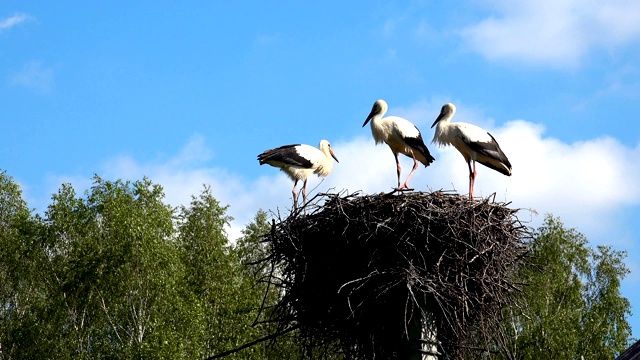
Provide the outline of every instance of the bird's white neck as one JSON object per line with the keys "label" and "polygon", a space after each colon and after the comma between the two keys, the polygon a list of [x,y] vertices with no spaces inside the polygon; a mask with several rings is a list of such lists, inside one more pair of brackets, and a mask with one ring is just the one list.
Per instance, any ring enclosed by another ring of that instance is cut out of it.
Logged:
{"label": "bird's white neck", "polygon": [[435,129],[433,138],[432,143],[436,144],[442,147],[448,145],[452,145],[449,139],[452,137],[450,136],[451,128],[447,125],[450,125],[450,116],[438,122]]}
{"label": "bird's white neck", "polygon": [[385,130],[384,122],[382,121],[383,113],[376,115],[371,119],[370,123],[372,134],[376,144],[382,143],[386,140],[383,135],[389,132]]}
{"label": "bird's white neck", "polygon": [[315,173],[319,175],[320,176],[324,177],[328,176],[331,172],[334,165],[334,163],[333,158],[328,148],[321,148],[322,152],[325,154],[325,158],[323,159],[321,163],[315,171]]}

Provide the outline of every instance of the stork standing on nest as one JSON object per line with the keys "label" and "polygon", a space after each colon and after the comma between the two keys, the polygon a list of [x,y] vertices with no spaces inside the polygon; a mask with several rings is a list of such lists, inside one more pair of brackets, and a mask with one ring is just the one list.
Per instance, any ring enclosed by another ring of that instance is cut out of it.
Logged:
{"label": "stork standing on nest", "polygon": [[333,159],[339,162],[330,145],[327,140],[321,140],[319,144],[319,149],[309,145],[303,144],[299,144],[287,145],[265,151],[257,157],[259,161],[260,165],[267,164],[279,168],[289,176],[294,182],[293,192],[294,208],[297,208],[297,199],[298,195],[296,188],[298,181],[304,180],[303,190],[303,203],[306,202],[306,192],[307,180],[310,175],[314,173],[324,177],[328,176],[332,170],[334,164]]}
{"label": "stork standing on nest", "polygon": [[[387,103],[383,100],[376,100],[370,113],[364,122],[363,127],[371,120],[371,130],[376,144],[385,143],[389,146],[395,157],[397,166],[398,190],[407,190],[409,180],[418,167],[418,160],[426,167],[432,163],[435,159],[431,155],[424,142],[420,132],[414,124],[403,118],[395,116],[391,116],[383,118],[388,109]],[[398,154],[401,153],[413,159],[414,165],[406,180],[401,187],[400,183],[401,167],[399,161]]]}
{"label": "stork standing on nest", "polygon": [[[473,199],[474,182],[477,174],[475,166],[476,161],[505,175],[510,176],[512,167],[508,159],[493,136],[485,130],[475,125],[461,122],[450,123],[450,121],[455,113],[456,108],[452,103],[448,103],[443,106],[439,115],[431,127],[437,126],[434,135],[432,143],[436,143],[441,146],[452,145],[462,154],[469,167],[469,199]],[[473,161],[473,169],[471,164]]]}

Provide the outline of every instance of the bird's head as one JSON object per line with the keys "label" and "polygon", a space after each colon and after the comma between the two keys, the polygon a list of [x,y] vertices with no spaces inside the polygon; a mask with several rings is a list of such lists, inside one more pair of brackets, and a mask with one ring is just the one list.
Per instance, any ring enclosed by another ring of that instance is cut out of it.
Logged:
{"label": "bird's head", "polygon": [[362,127],[366,126],[369,121],[374,117],[378,115],[382,116],[387,111],[388,107],[387,103],[384,100],[380,99],[375,102],[370,113],[363,124]]}
{"label": "bird's head", "polygon": [[329,141],[325,140],[321,140],[319,145],[319,149],[326,154],[328,152],[339,164],[339,161],[331,148]]}
{"label": "bird's head", "polygon": [[432,125],[431,128],[432,128],[439,122],[445,120],[443,121],[448,121],[452,118],[456,111],[456,108],[454,104],[450,103],[445,103],[442,107],[441,111],[439,115]]}

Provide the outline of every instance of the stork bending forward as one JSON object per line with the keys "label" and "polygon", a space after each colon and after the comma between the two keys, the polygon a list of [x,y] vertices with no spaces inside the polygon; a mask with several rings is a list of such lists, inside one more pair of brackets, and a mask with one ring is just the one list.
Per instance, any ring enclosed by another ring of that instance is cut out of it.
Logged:
{"label": "stork bending forward", "polygon": [[287,145],[264,151],[258,158],[260,165],[267,164],[279,168],[289,176],[294,182],[293,191],[294,208],[297,208],[297,199],[298,195],[296,188],[298,181],[304,180],[303,189],[303,203],[305,203],[307,194],[306,192],[307,180],[310,175],[314,173],[320,176],[325,177],[329,175],[332,170],[334,164],[333,159],[339,162],[327,140],[321,140],[319,144],[319,149],[309,145],[301,144]]}
{"label": "stork bending forward", "polygon": [[441,146],[452,145],[461,153],[468,165],[469,169],[469,198],[473,199],[474,184],[477,173],[475,165],[476,161],[505,175],[510,176],[512,167],[506,156],[493,136],[485,130],[475,125],[461,122],[450,123],[450,121],[455,113],[456,108],[452,103],[448,103],[443,106],[439,115],[433,124],[432,128],[437,125],[432,142]]}

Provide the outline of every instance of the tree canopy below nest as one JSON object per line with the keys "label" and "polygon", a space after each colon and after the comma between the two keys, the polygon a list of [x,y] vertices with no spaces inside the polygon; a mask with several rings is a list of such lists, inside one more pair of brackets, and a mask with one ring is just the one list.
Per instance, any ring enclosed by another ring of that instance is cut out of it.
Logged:
{"label": "tree canopy below nest", "polygon": [[270,314],[281,327],[298,326],[305,342],[313,349],[337,348],[352,358],[397,358],[405,355],[409,348],[410,329],[428,318],[434,320],[440,350],[452,356],[468,351],[470,343],[477,344],[477,337],[488,339],[500,320],[500,310],[509,303],[518,287],[511,278],[526,253],[524,242],[531,236],[528,230],[516,217],[517,211],[488,198],[480,201],[471,201],[462,196],[441,192],[428,193],[411,192],[396,194],[363,195],[319,194],[307,207],[274,224],[271,232],[264,237],[270,248],[269,260],[274,270],[268,278],[268,283],[282,288],[283,297]]}

